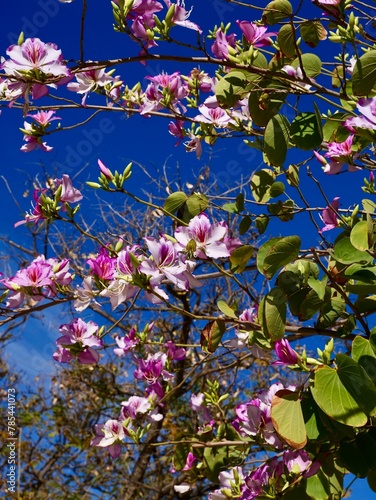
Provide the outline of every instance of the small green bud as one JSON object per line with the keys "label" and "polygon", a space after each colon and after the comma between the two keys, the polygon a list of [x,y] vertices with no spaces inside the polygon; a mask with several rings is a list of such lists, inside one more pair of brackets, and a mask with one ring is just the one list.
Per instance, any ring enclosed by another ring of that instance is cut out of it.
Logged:
{"label": "small green bud", "polygon": [[24,43],[25,39],[24,32],[21,32],[18,38],[17,43],[18,45],[22,45]]}
{"label": "small green bud", "polygon": [[90,187],[97,189],[102,187],[101,185],[95,182],[93,182],[87,181],[86,184]]}

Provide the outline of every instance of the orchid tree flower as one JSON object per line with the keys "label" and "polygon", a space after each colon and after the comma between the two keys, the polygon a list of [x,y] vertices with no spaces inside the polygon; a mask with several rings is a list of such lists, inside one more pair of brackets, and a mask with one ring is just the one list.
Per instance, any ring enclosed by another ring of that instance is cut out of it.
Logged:
{"label": "orchid tree flower", "polygon": [[76,318],[72,323],[60,325],[59,331],[64,335],[58,338],[56,342],[58,349],[53,356],[55,360],[61,363],[68,362],[74,357],[77,356],[78,360],[81,364],[96,364],[99,360],[99,353],[93,349],[96,347],[101,347],[102,343],[101,339],[95,335],[98,330],[98,325],[91,321],[86,323],[80,318]]}
{"label": "orchid tree flower", "polygon": [[[9,47],[6,53],[9,58],[2,64],[2,68],[10,80],[13,78],[24,83],[31,84],[32,96],[34,100],[48,94],[48,86],[56,87],[56,85],[62,85],[67,83],[72,77],[70,70],[64,63],[61,51],[55,44],[42,42],[39,38],[28,38],[20,45],[13,45]],[[28,85],[25,88],[24,96],[27,100]],[[35,83],[38,81],[48,81],[48,83]]]}
{"label": "orchid tree flower", "polygon": [[175,232],[174,235],[180,246],[185,249],[189,243],[193,241],[197,248],[193,252],[194,256],[202,259],[213,258],[220,258],[229,257],[231,253],[228,248],[228,244],[226,244],[225,240],[228,235],[228,229],[227,225],[224,221],[212,224],[211,224],[207,215],[203,213],[191,219],[187,227],[179,226]]}
{"label": "orchid tree flower", "polygon": [[237,20],[236,22],[241,30],[245,38],[249,44],[258,47],[262,47],[267,46],[272,44],[270,36],[275,36],[278,34],[273,32],[267,33],[267,27],[263,26],[259,26],[255,23],[247,21],[241,21]]}
{"label": "orchid tree flower", "polygon": [[331,203],[331,207],[327,206],[322,212],[321,218],[325,225],[320,231],[320,233],[330,230],[334,229],[339,226],[339,220],[336,214],[340,205],[339,201],[341,197],[335,197]]}
{"label": "orchid tree flower", "polygon": [[95,431],[97,435],[92,439],[90,445],[107,448],[112,458],[118,458],[121,452],[121,442],[126,438],[127,432],[122,423],[117,420],[109,420],[104,424],[95,424]]}

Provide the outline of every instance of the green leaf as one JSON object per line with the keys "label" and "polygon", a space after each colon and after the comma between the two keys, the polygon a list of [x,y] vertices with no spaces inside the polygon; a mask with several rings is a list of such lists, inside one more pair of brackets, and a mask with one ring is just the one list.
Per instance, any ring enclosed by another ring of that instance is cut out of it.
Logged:
{"label": "green leaf", "polygon": [[201,332],[201,337],[200,341],[202,349],[205,353],[214,353],[218,346],[226,329],[224,321],[220,320],[211,321],[205,326]]}
{"label": "green leaf", "polygon": [[275,198],[281,195],[285,192],[285,185],[282,183],[284,182],[276,181],[278,182],[274,182],[270,188],[270,196],[273,198]]}
{"label": "green leaf", "polygon": [[300,34],[304,42],[311,47],[316,47],[320,41],[327,39],[327,32],[321,22],[317,20],[310,20],[301,23],[300,28]]}
{"label": "green leaf", "polygon": [[283,290],[277,287],[275,287],[267,294],[262,299],[259,312],[260,312],[260,322],[264,333],[274,341],[280,340],[284,336],[286,319],[286,309],[287,297]]}
{"label": "green leaf", "polygon": [[252,176],[250,185],[253,197],[254,197],[255,201],[260,202],[266,203],[271,197],[270,193],[270,189],[273,184],[275,180],[276,175],[272,170],[268,169],[263,169],[258,171]]}
{"label": "green leaf", "polygon": [[222,209],[230,213],[238,214],[238,208],[236,204],[237,203],[224,203],[226,204],[222,205]]}
{"label": "green leaf", "polygon": [[282,165],[286,158],[289,140],[289,136],[290,124],[287,118],[283,115],[276,115],[270,119],[266,127],[264,135],[264,151],[271,164],[276,165]]}
{"label": "green leaf", "polygon": [[265,258],[268,253],[268,252],[273,246],[274,245],[282,239],[279,237],[274,237],[276,238],[272,238],[266,242],[260,247],[259,248],[257,253],[256,262],[257,268],[261,275],[262,273],[263,275],[263,270],[264,262]]}
{"label": "green leaf", "polygon": [[191,219],[205,210],[206,210],[209,204],[207,197],[203,194],[199,193],[194,193],[188,197],[186,201],[184,211],[183,220],[187,222]]}
{"label": "green leaf", "polygon": [[376,388],[372,381],[368,376],[364,369],[354,360],[348,356],[341,354],[337,354],[336,361],[338,365],[338,375],[342,383],[348,392],[357,403],[364,413],[370,416],[374,416],[376,413]]}
{"label": "green leaf", "polygon": [[247,264],[254,254],[255,248],[250,245],[242,245],[231,252],[230,260],[231,264],[231,268],[232,272],[241,273],[243,272]]}
{"label": "green leaf", "polygon": [[177,471],[181,471],[184,467],[186,463],[186,460],[191,448],[191,444],[182,441],[176,445],[175,448],[173,459],[173,466]]}
{"label": "green leaf", "polygon": [[363,478],[367,476],[368,472],[368,466],[366,461],[362,452],[358,447],[356,442],[353,443],[349,442],[342,442],[338,450],[337,454],[340,461],[348,470],[358,477]]}
{"label": "green leaf", "polygon": [[249,229],[251,227],[252,221],[251,217],[250,217],[247,215],[243,217],[239,225],[239,233],[240,235],[244,235]]}
{"label": "green leaf", "polygon": [[271,25],[275,24],[291,16],[292,14],[292,7],[291,3],[287,0],[274,0],[267,4],[264,11],[262,15],[262,20],[264,24]]}
{"label": "green leaf", "polygon": [[318,120],[316,113],[301,112],[294,120],[291,125],[290,134],[291,141],[299,148],[305,150],[311,150],[320,146],[323,140],[323,134],[321,120]]}
{"label": "green leaf", "polygon": [[[306,53],[301,55],[301,59],[302,61],[305,74],[309,77],[317,77],[321,73],[321,69],[322,65],[320,58],[316,55],[312,53]],[[291,64],[295,69],[300,65],[300,61],[298,57]]]}
{"label": "green leaf", "polygon": [[367,199],[363,199],[362,202],[363,210],[371,214],[373,214],[375,211],[376,207],[376,203],[371,200]]}
{"label": "green leaf", "polygon": [[301,406],[303,414],[307,436],[309,440],[320,441],[324,442],[328,440],[329,436],[329,432],[324,425],[322,421],[328,418],[319,408],[312,397],[305,396],[301,402]]}
{"label": "green leaf", "polygon": [[320,315],[317,321],[317,326],[320,328],[327,328],[334,325],[341,316],[345,311],[346,305],[344,300],[338,293],[333,290],[331,300],[325,301],[323,306],[320,311]]}
{"label": "green leaf", "polygon": [[306,492],[309,496],[310,499],[321,500],[327,500],[332,497],[330,497],[330,485],[329,480],[322,470],[320,469],[315,475],[311,476],[307,479],[307,483]]}
{"label": "green leaf", "polygon": [[376,492],[376,468],[372,468],[374,469],[369,469],[367,477],[367,481],[369,486],[372,491]]}
{"label": "green leaf", "polygon": [[227,316],[232,318],[237,319],[237,317],[234,311],[225,301],[221,300],[220,299],[217,303],[217,306],[219,310]]}
{"label": "green leaf", "polygon": [[187,199],[187,195],[183,192],[178,191],[169,195],[165,201],[164,205],[164,209],[168,212],[172,214],[174,214],[177,210],[183,206]]}
{"label": "green leaf", "polygon": [[320,309],[323,303],[323,300],[319,298],[318,294],[313,290],[309,290],[309,291],[302,301],[300,307],[298,316],[301,321],[304,321],[312,318]]}
{"label": "green leaf", "polygon": [[304,447],[307,441],[305,426],[301,407],[299,394],[285,389],[277,392],[272,399],[271,412],[271,416],[273,424],[278,434],[294,449],[300,449]]}
{"label": "green leaf", "polygon": [[352,86],[354,94],[358,96],[368,96],[371,92],[376,82],[376,50],[372,50],[367,52],[358,59],[355,65],[352,77]]}
{"label": "green leaf", "polygon": [[316,402],[323,412],[333,419],[348,426],[357,427],[361,427],[365,425],[368,419],[366,414],[361,410],[356,402],[344,386],[336,370],[325,365],[316,369],[314,386],[312,389],[312,394]]}
{"label": "green leaf", "polygon": [[335,243],[334,247],[334,251],[333,255],[334,259],[343,264],[362,263],[366,264],[372,262],[373,258],[368,252],[362,251],[356,248],[352,243],[349,237],[344,237]]}
{"label": "green leaf", "polygon": [[286,172],[286,176],[288,184],[294,187],[298,187],[299,185],[299,167],[296,165],[291,164],[288,168]]}
{"label": "green leaf", "polygon": [[323,300],[325,294],[328,277],[325,275],[321,281],[311,277],[308,280],[308,284],[317,294],[320,300]]}
{"label": "green leaf", "polygon": [[253,123],[258,126],[262,127],[266,126],[270,119],[278,113],[288,94],[288,90],[287,86],[284,93],[280,83],[274,81],[269,79],[262,79],[257,82],[257,86],[250,92],[248,104],[249,106],[249,110]]}
{"label": "green leaf", "polygon": [[369,227],[367,221],[359,221],[352,229],[350,235],[350,240],[353,246],[360,251],[364,251],[370,249],[369,240]]}
{"label": "green leaf", "polygon": [[327,119],[323,127],[324,141],[329,142],[342,142],[347,139],[351,132],[342,125],[346,119],[351,117],[351,115],[347,113],[338,113],[336,112]]}
{"label": "green leaf", "polygon": [[286,57],[292,57],[296,56],[295,30],[293,28],[290,24],[285,24],[279,31],[277,40],[281,50]]}
{"label": "green leaf", "polygon": [[226,108],[233,107],[242,97],[246,92],[246,86],[248,85],[249,79],[256,78],[256,75],[252,75],[249,71],[237,69],[232,69],[222,78],[218,82],[215,89],[215,93],[218,101],[222,107]]}
{"label": "green leaf", "polygon": [[270,219],[267,215],[263,214],[255,218],[255,226],[257,229],[260,235],[265,233],[263,232],[265,232],[270,221]]}
{"label": "green leaf", "polygon": [[[275,239],[270,240],[260,247],[257,257],[257,265],[259,270],[261,266],[262,261],[262,273],[270,280],[280,268],[293,261],[298,257],[301,243],[300,236],[286,236],[288,237],[278,238],[276,242]],[[267,250],[265,255],[264,252],[265,248]]]}

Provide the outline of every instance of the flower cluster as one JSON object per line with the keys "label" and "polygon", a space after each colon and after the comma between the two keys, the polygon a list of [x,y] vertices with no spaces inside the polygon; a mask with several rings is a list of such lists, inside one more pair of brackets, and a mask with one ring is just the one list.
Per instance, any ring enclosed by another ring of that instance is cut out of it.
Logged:
{"label": "flower cluster", "polygon": [[68,363],[73,357],[77,357],[79,362],[83,364],[94,364],[98,362],[99,358],[99,353],[93,348],[102,346],[102,340],[96,335],[98,332],[98,325],[91,321],[85,322],[79,318],[68,324],[64,324],[58,329],[63,335],[57,339],[56,343],[58,348],[56,352],[53,354],[53,358],[60,363]]}
{"label": "flower cluster", "polygon": [[82,200],[83,196],[79,190],[73,186],[72,181],[67,174],[63,174],[62,179],[54,179],[54,189],[43,188],[34,190],[33,196],[34,202],[33,210],[25,215],[25,219],[14,224],[17,227],[23,224],[32,222],[36,224],[41,221],[47,219],[53,219],[58,217],[58,213],[60,210],[65,211],[69,211],[72,216],[76,213],[79,207],[78,206],[73,210],[71,210],[70,204],[76,203]]}
{"label": "flower cluster", "polygon": [[52,298],[56,297],[59,291],[64,289],[72,282],[72,275],[69,271],[69,262],[66,258],[61,261],[55,258],[46,259],[44,255],[40,255],[28,266],[18,271],[13,277],[2,279],[1,282],[10,292],[7,298],[7,307],[14,308],[21,306],[26,297],[38,302],[45,298]]}
{"label": "flower cluster", "polygon": [[33,114],[26,115],[35,121],[31,124],[25,120],[23,129],[20,130],[24,132],[24,141],[27,143],[21,147],[21,151],[25,152],[29,152],[35,149],[41,149],[46,152],[50,152],[53,148],[50,146],[48,146],[46,142],[42,142],[42,138],[45,134],[52,121],[61,119],[60,117],[54,116],[55,111],[40,111],[40,112]]}
{"label": "flower cluster", "polygon": [[187,227],[180,226],[175,230],[174,237],[162,235],[158,239],[151,237],[145,237],[145,243],[150,254],[148,258],[139,246],[127,246],[118,252],[117,256],[110,256],[107,248],[102,248],[96,257],[88,259],[87,263],[91,269],[91,276],[84,279],[82,286],[78,287],[76,294],[75,308],[79,311],[84,310],[94,298],[100,296],[109,298],[113,309],[134,296],[141,289],[145,290],[148,300],[154,303],[159,303],[164,300],[168,300],[169,296],[161,286],[164,283],[169,283],[181,290],[187,291],[193,287],[198,287],[202,284],[192,273],[196,264],[193,258],[212,259],[229,257],[232,251],[241,244],[239,240],[231,238],[228,233],[228,228],[225,222],[210,223],[208,216],[203,213],[191,219]]}
{"label": "flower cluster", "polygon": [[[258,396],[245,404],[241,404],[236,407],[237,418],[233,421],[233,425],[238,432],[243,436],[251,436],[263,443],[266,443],[276,449],[281,449],[283,445],[274,428],[271,417],[271,405],[273,397],[277,391],[284,389],[283,384],[273,384],[268,391],[261,391]],[[286,388],[291,391],[297,390],[293,385]]]}
{"label": "flower cluster", "polygon": [[299,480],[299,478],[307,478],[315,475],[321,466],[320,462],[312,460],[307,452],[299,450],[287,450],[283,452],[281,459],[274,457],[247,475],[244,474],[243,470],[239,467],[234,468],[227,472],[222,472],[218,475],[221,487],[209,495],[209,500],[224,500],[235,497],[241,500],[252,500],[261,497],[274,498],[286,488],[286,485],[291,484]]}
{"label": "flower cluster", "polygon": [[39,38],[30,38],[19,45],[13,45],[5,52],[9,58],[4,61],[0,67],[5,73],[6,78],[2,80],[2,90],[5,100],[13,101],[22,96],[28,103],[29,93],[31,92],[32,99],[37,99],[44,96],[49,92],[49,88],[56,88],[69,82],[72,77],[70,70],[64,63],[61,51],[55,44],[42,42]]}

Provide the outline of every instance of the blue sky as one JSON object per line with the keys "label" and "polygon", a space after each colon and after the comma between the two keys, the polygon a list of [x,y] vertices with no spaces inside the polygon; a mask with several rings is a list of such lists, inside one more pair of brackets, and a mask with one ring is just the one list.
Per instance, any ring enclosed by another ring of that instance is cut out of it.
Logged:
{"label": "blue sky", "polygon": [[[23,196],[34,176],[42,176],[43,168],[58,175],[66,172],[81,186],[87,180],[97,180],[97,159],[101,158],[110,168],[121,170],[130,160],[143,164],[153,176],[166,162],[173,178],[177,163],[185,180],[193,182],[201,168],[210,163],[212,181],[216,180],[219,188],[230,186],[241,178],[248,179],[254,171],[262,166],[262,156],[253,149],[245,147],[241,139],[218,142],[212,148],[206,147],[200,161],[192,154],[187,154],[182,146],[174,147],[175,140],[167,132],[167,120],[149,119],[136,116],[127,119],[115,113],[100,114],[82,128],[51,135],[47,142],[55,148],[49,154],[38,151],[27,154],[21,152],[22,134],[19,129],[23,124],[22,111],[4,108],[0,120],[2,151],[0,163],[0,235],[22,244],[26,241],[27,230],[24,226],[14,229],[14,223],[23,218],[23,213],[30,208],[30,197]],[[6,48],[16,40],[20,32],[24,31],[26,37],[39,37],[42,41],[56,43],[67,59],[79,58],[79,37],[81,2],[76,0],[71,4],[62,4],[55,0],[24,1],[8,3],[0,18],[0,54],[5,55]],[[124,35],[115,33],[112,28],[112,13],[109,1],[91,0],[88,4],[85,43],[85,59],[108,59],[136,54],[139,48]],[[23,359],[22,366],[30,362],[29,371],[34,372],[38,362],[31,361],[40,355],[44,359],[43,370],[50,366],[49,358],[53,350],[55,335],[51,333],[54,317],[47,312],[44,327],[36,322],[30,323],[18,342],[12,346],[10,355],[14,361]],[[190,18],[205,30],[228,20],[253,20],[251,11],[231,6],[221,0],[197,0]],[[360,188],[364,173],[325,176],[317,162],[311,161],[311,167],[330,199],[340,195],[343,208],[360,201],[362,197]],[[194,67],[186,64],[180,68],[168,63],[142,65],[137,63],[117,69],[129,85],[141,80],[146,87],[145,77],[178,69],[187,73]],[[301,233],[305,245],[316,245],[320,237],[306,224],[308,219],[299,215],[293,224],[271,224],[270,231],[275,235]],[[313,182],[302,176],[308,200],[314,205],[326,206]],[[146,178],[136,166],[129,188],[139,193],[141,187],[146,186]],[[63,126],[71,125],[87,117],[87,111],[78,113],[68,112],[61,114]],[[174,32],[176,36],[194,42],[195,32],[176,28]],[[5,260],[0,260],[0,270],[9,275],[9,263]],[[85,190],[85,210],[90,210],[90,190]],[[31,333],[44,341],[36,347],[31,338]],[[161,45],[160,51],[166,53],[174,49]],[[298,159],[296,152],[291,152],[291,162]],[[364,499],[368,499],[366,490],[361,493]],[[21,212],[14,202],[14,198],[18,200]],[[266,2],[258,1],[257,5],[264,6]],[[10,194],[3,177],[11,189]],[[327,238],[333,241],[334,233]],[[93,97],[87,102],[97,102]],[[36,349],[30,357],[30,349]],[[47,98],[42,102],[49,103]],[[4,249],[0,242],[0,250]]]}

